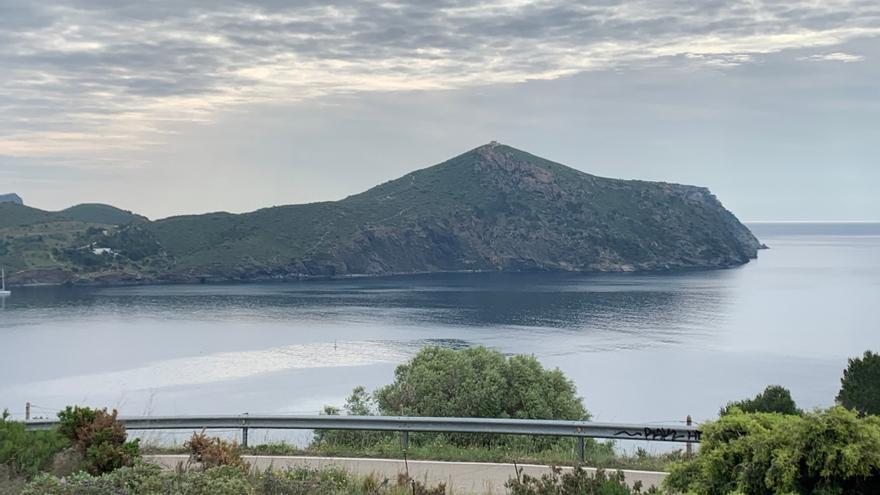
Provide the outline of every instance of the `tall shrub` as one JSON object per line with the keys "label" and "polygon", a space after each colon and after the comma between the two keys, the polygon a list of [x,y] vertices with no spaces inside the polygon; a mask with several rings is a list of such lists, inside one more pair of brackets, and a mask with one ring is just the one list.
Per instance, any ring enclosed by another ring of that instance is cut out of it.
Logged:
{"label": "tall shrub", "polygon": [[218,437],[208,437],[203,429],[202,432],[194,433],[190,439],[183,446],[189,451],[190,457],[189,462],[198,466],[205,470],[216,467],[223,466],[229,466],[240,469],[246,473],[249,467],[247,463],[243,460],[239,446],[235,443],[225,441]]}
{"label": "tall shrub", "polygon": [[58,430],[62,435],[71,440],[84,459],[83,468],[91,474],[96,475],[112,471],[124,466],[131,466],[139,456],[139,440],[127,441],[127,434],[123,425],[118,421],[116,409],[108,413],[106,409],[100,410],[76,406],[67,408],[57,414],[60,420]]}
{"label": "tall shrub", "polygon": [[880,355],[867,350],[862,357],[850,359],[841,379],[841,389],[837,397],[838,402],[846,408],[855,410],[863,414],[880,415]]}

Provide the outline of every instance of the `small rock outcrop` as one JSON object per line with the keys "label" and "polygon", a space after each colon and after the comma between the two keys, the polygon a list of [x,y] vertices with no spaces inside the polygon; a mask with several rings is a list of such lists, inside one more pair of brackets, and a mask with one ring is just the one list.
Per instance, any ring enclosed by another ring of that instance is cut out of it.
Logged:
{"label": "small rock outcrop", "polygon": [[6,194],[0,194],[0,203],[13,203],[21,205],[23,204],[23,200],[18,194],[12,193]]}

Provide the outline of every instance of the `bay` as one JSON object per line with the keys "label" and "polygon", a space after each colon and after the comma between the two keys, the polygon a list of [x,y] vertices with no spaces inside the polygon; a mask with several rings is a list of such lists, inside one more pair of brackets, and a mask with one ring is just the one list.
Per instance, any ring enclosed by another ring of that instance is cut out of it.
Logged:
{"label": "bay", "polygon": [[50,416],[69,403],[118,408],[122,414],[316,413],[326,405],[340,406],[354,385],[374,389],[393,380],[394,368],[426,345],[457,347],[485,345],[507,353],[532,353],[547,367],[559,367],[574,381],[596,421],[676,423],[691,415],[698,421],[713,418],[727,401],[753,396],[769,384],[786,385],[802,408],[832,406],[847,359],[880,345],[880,224],[765,224],[749,225],[769,249],[760,252],[759,259],[734,269],[655,274],[452,274],[268,284],[157,286],[90,288],[49,287],[15,288],[13,296],[0,300],[0,405],[21,419],[26,401],[34,404],[34,415]]}

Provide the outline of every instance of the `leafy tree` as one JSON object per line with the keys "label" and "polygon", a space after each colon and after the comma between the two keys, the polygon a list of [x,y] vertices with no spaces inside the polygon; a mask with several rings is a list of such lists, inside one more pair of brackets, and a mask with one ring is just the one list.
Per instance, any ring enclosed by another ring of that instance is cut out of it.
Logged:
{"label": "leafy tree", "polygon": [[729,403],[720,411],[720,415],[727,415],[735,409],[748,413],[777,413],[791,415],[798,415],[802,413],[792,398],[789,390],[779,385],[771,385],[752,399],[746,399],[739,401]]}
{"label": "leafy tree", "polygon": [[590,418],[573,383],[559,370],[545,370],[533,356],[518,355],[507,358],[500,352],[478,347],[455,350],[438,347],[425,347],[411,360],[395,369],[395,382],[378,390],[375,396],[381,414],[419,416],[581,420]]}
{"label": "leafy tree", "polygon": [[847,368],[843,373],[841,381],[841,389],[837,397],[837,401],[846,408],[855,410],[863,414],[880,415],[880,354],[876,354],[870,351],[866,351],[862,358],[855,358],[849,359]]}
{"label": "leafy tree", "polygon": [[[590,418],[573,383],[559,370],[545,370],[533,356],[517,355],[508,358],[500,352],[478,347],[456,350],[438,347],[426,347],[410,360],[396,369],[394,382],[377,390],[371,397],[363,387],[356,388],[346,402],[345,411],[353,415],[370,415],[376,411],[382,415],[580,420]],[[460,446],[492,446],[501,445],[532,450],[546,448],[567,440],[555,438],[525,438],[493,435],[417,433],[409,436],[414,445],[448,442]],[[379,432],[317,431],[316,444],[360,448],[391,440],[389,434]],[[340,414],[336,408],[326,408],[324,414]]]}

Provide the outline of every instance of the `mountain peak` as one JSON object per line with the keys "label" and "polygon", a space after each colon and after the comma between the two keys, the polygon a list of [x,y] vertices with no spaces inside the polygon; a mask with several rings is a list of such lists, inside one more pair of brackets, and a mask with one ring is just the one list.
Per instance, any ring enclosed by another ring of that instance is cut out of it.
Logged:
{"label": "mountain peak", "polygon": [[490,175],[502,177],[515,181],[521,187],[528,189],[538,188],[543,189],[549,184],[559,181],[567,181],[594,178],[588,174],[561,164],[539,157],[513,147],[502,144],[496,141],[491,142],[476,148],[465,154],[473,159],[475,171],[482,176]]}
{"label": "mountain peak", "polygon": [[475,151],[487,149],[498,148],[496,147],[505,146],[500,143],[500,142],[493,140],[488,143],[480,146],[475,149]]}
{"label": "mountain peak", "polygon": [[474,156],[481,160],[492,161],[496,161],[508,151],[519,151],[514,148],[504,145],[494,140],[486,144],[477,147],[463,154],[462,156]]}

